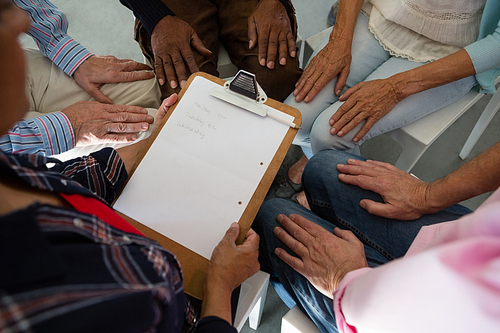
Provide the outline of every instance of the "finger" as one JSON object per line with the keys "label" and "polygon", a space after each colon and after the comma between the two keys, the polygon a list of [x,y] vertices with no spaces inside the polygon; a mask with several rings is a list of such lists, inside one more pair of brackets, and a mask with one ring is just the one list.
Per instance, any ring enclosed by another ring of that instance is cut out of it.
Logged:
{"label": "finger", "polygon": [[250,249],[254,251],[257,251],[259,247],[259,243],[260,239],[259,235],[252,229],[249,229],[243,242],[239,247],[245,247]]}
{"label": "finger", "polygon": [[295,97],[296,95],[295,101],[299,102],[305,99],[308,95],[313,87],[317,84],[321,84],[322,83],[317,83],[321,76],[322,76],[322,72],[315,69],[316,68],[312,68],[308,71],[303,73],[303,74],[299,80],[298,84],[296,88],[293,93]]}
{"label": "finger", "polygon": [[344,102],[331,117],[329,121],[329,125],[333,127],[329,130],[331,135],[335,135],[336,134],[338,129],[340,129],[343,124],[344,123],[340,122],[342,118],[350,109],[353,106],[351,101],[350,100]]}
{"label": "finger", "polygon": [[385,203],[376,202],[368,199],[364,199],[360,201],[360,207],[364,209],[371,214],[388,218],[392,218],[393,214],[392,215],[393,207]]}
{"label": "finger", "polygon": [[257,34],[256,25],[254,20],[253,17],[251,17],[249,18],[248,27],[248,31],[249,45],[249,49],[253,49],[257,43]]}
{"label": "finger", "polygon": [[101,103],[108,104],[113,104],[112,100],[103,93],[101,92],[99,88],[94,85],[91,86],[93,87],[86,89],[85,89],[95,100]]}
{"label": "finger", "polygon": [[[106,112],[119,114],[123,113],[125,116],[127,113],[134,114],[138,114],[144,116],[148,116],[148,111],[144,108],[137,106],[126,105],[118,104],[114,104],[112,105],[102,105],[102,106]],[[144,119],[146,118],[142,118],[140,119]],[[145,120],[140,120],[143,121]]]}
{"label": "finger", "polygon": [[370,130],[376,122],[376,121],[373,120],[373,117],[371,117],[367,119],[365,123],[355,136],[353,138],[353,142],[357,142],[361,140]]}
{"label": "finger", "polygon": [[308,103],[308,102],[312,101],[315,97],[328,83],[331,79],[330,76],[325,74],[326,73],[322,73],[313,85],[307,94],[304,98],[304,102]]}
{"label": "finger", "polygon": [[303,258],[307,258],[308,256],[308,251],[306,246],[295,238],[296,235],[292,236],[284,229],[280,227],[275,227],[273,231],[275,236],[292,251],[300,257]]}
{"label": "finger", "polygon": [[285,34],[281,33],[280,32],[279,41],[279,61],[280,65],[286,65],[286,61],[288,54],[288,41]]}
{"label": "finger", "polygon": [[163,72],[164,70],[166,76],[166,80],[172,89],[176,88],[178,84],[177,77],[173,63],[173,61],[170,55],[166,55],[166,59],[163,60]]}
{"label": "finger", "polygon": [[289,254],[288,252],[280,248],[276,248],[275,250],[275,254],[283,261],[291,267],[296,271],[303,275],[304,269],[304,264],[302,260]]}
{"label": "finger", "polygon": [[296,56],[296,50],[297,46],[296,45],[296,41],[292,33],[290,32],[288,32],[287,37],[288,48],[290,56],[293,58]]}
{"label": "finger", "polygon": [[306,219],[299,215],[293,214],[287,217],[281,213],[277,218],[278,222],[282,225],[291,236],[307,247],[308,246],[315,241],[314,237],[318,236],[318,232],[319,231],[315,230],[316,224]]}
{"label": "finger", "polygon": [[145,80],[153,78],[155,76],[153,72],[149,71],[131,71],[129,72],[119,72],[114,75],[113,76],[109,81],[108,83],[130,82],[142,80]]}
{"label": "finger", "polygon": [[338,237],[350,242],[360,242],[358,238],[354,235],[354,233],[349,230],[343,230],[339,228],[334,228],[334,234]]}
{"label": "finger", "polygon": [[208,57],[212,55],[212,51],[211,51],[207,48],[205,46],[201,40],[197,35],[195,32],[192,36],[191,41],[191,46],[199,53],[204,56]]}
{"label": "finger", "polygon": [[268,34],[264,33],[260,33],[258,36],[258,45],[259,49],[258,54],[259,62],[261,66],[266,66],[266,61],[268,46]]}
{"label": "finger", "polygon": [[359,84],[352,87],[350,88],[345,91],[339,98],[340,101],[345,101],[349,99],[355,92],[359,90],[360,86]]}
{"label": "finger", "polygon": [[[337,136],[341,137],[345,135],[355,128],[361,123],[366,121],[366,114],[362,112],[356,114],[357,111],[358,113],[358,108],[353,108],[347,113],[346,113],[341,121],[338,122],[335,127],[339,129],[337,133]],[[345,124],[345,125],[341,127],[340,123],[344,120]],[[359,137],[355,142],[359,141]],[[361,130],[357,133],[359,133],[363,130]],[[362,135],[361,138],[363,137]]]}
{"label": "finger", "polygon": [[137,140],[137,134],[135,133],[128,133],[122,134],[112,133],[108,133],[103,135],[100,139],[104,142],[111,143],[125,143],[132,142],[136,140]]}
{"label": "finger", "polygon": [[230,226],[228,230],[226,232],[224,237],[223,238],[231,243],[235,245],[236,239],[238,238],[240,230],[239,224],[235,222],[233,222]]}
{"label": "finger", "polygon": [[[195,60],[193,53],[192,53],[190,49],[189,51],[183,53],[182,55],[187,66],[191,74],[199,71],[199,68]],[[180,81],[181,88],[183,87],[186,82],[187,78],[187,76],[183,77],[178,74],[178,77]]]}
{"label": "finger", "polygon": [[124,61],[122,65],[122,70],[125,71],[146,71],[151,70],[151,67],[143,63],[140,63],[133,60],[127,59],[123,59]]}
{"label": "finger", "polygon": [[[179,83],[187,80],[186,65],[184,59],[180,53],[176,52],[176,53],[171,54],[171,57],[173,65],[174,66],[176,75]],[[195,64],[195,65],[197,69],[197,65]],[[194,61],[194,57],[192,60]]]}
{"label": "finger", "polygon": [[166,76],[163,63],[162,58],[155,55],[154,59],[154,68],[155,74],[160,85],[163,86],[166,81]]}
{"label": "finger", "polygon": [[334,91],[337,96],[339,96],[345,87],[350,70],[351,69],[345,68],[340,72],[337,82],[335,85]]}
{"label": "finger", "polygon": [[273,69],[275,65],[279,42],[278,39],[278,33],[273,30],[272,30],[269,36],[267,52],[267,66],[269,69]]}
{"label": "finger", "polygon": [[109,133],[122,134],[131,133],[135,133],[147,131],[149,127],[149,123],[145,122],[137,123],[119,122],[116,122],[112,123],[108,123],[106,126],[106,131]]}

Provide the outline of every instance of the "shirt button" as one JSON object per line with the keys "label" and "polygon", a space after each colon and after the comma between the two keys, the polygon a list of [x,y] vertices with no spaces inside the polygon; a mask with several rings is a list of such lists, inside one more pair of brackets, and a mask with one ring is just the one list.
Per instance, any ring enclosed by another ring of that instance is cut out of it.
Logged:
{"label": "shirt button", "polygon": [[67,184],[67,180],[63,179],[62,178],[61,183],[66,186]]}
{"label": "shirt button", "polygon": [[73,222],[76,227],[82,228],[84,225],[83,221],[81,221],[83,220],[79,218],[75,218],[74,217]]}
{"label": "shirt button", "polygon": [[123,241],[127,242],[131,242],[131,239],[126,235],[125,235],[122,237]]}

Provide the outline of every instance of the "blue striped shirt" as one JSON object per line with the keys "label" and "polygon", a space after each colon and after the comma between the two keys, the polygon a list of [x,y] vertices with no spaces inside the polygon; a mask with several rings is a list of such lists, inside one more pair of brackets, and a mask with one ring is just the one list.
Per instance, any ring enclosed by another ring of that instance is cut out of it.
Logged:
{"label": "blue striped shirt", "polygon": [[65,114],[61,112],[57,112],[38,117],[20,121],[5,135],[0,137],[0,149],[9,153],[18,153],[39,154],[48,156],[59,154],[74,148],[76,144],[76,140],[73,129],[69,120]]}
{"label": "blue striped shirt", "polygon": [[27,33],[35,40],[41,52],[66,73],[71,76],[80,65],[82,63],[93,54],[67,34],[68,22],[66,15],[60,10],[47,0],[11,0],[12,3],[27,13],[30,18],[32,23],[30,28]]}

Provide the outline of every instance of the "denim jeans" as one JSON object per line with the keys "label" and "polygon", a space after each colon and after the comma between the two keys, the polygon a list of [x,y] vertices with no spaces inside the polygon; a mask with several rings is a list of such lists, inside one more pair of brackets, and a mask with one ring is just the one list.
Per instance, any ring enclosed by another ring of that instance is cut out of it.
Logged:
{"label": "denim jeans", "polygon": [[383,203],[382,197],[376,193],[351,185],[345,184],[338,180],[337,164],[346,164],[349,158],[361,159],[360,157],[346,152],[325,149],[313,157],[306,166],[302,180],[312,212],[290,201],[279,199],[274,199],[264,202],[253,224],[253,228],[260,236],[260,253],[259,258],[261,269],[271,274],[271,281],[282,300],[290,307],[296,305],[311,318],[322,332],[337,332],[333,309],[333,301],[316,290],[305,278],[279,259],[273,252],[276,247],[284,248],[293,256],[293,252],[274,236],[273,230],[278,224],[275,218],[280,214],[297,214],[305,217],[333,233],[335,227],[352,231],[364,245],[366,257],[370,267],[376,267],[389,261],[403,256],[407,251],[422,226],[453,220],[471,212],[468,208],[459,205],[455,205],[434,214],[425,215],[414,221],[401,221],[384,218],[370,214],[359,206],[360,200],[366,198]]}
{"label": "denim jeans", "polygon": [[[412,95],[397,104],[388,114],[378,121],[362,139],[356,143],[352,141],[353,137],[362,127],[364,121],[343,137],[333,136],[329,133],[330,127],[329,120],[342,104],[333,92],[337,81],[337,77],[330,81],[316,96],[310,103],[296,102],[292,93],[284,103],[297,108],[302,114],[302,125],[295,138],[294,144],[301,146],[305,154],[309,158],[314,154],[324,149],[332,149],[356,152],[355,148],[368,139],[401,127],[455,102],[468,92],[477,82],[474,75],[466,78]],[[409,61],[403,58],[391,56],[379,43],[374,36],[368,29],[368,18],[359,13],[354,33],[351,52],[352,58],[350,71],[344,91],[360,82],[387,78],[395,74],[413,69],[426,64]],[[327,44],[329,37],[327,35],[316,49],[313,57]]]}

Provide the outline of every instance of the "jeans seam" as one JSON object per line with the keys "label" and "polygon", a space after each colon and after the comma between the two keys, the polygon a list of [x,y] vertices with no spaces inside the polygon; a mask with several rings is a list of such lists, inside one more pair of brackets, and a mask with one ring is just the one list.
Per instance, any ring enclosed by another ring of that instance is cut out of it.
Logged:
{"label": "jeans seam", "polygon": [[[371,247],[380,253],[386,258],[390,261],[394,259],[394,258],[389,252],[366,236],[356,227],[347,221],[341,218],[335,214],[338,222],[343,226],[352,232],[365,244]],[[312,200],[313,205],[318,206],[322,208],[327,208],[333,211],[333,208],[330,203],[313,199]]]}

